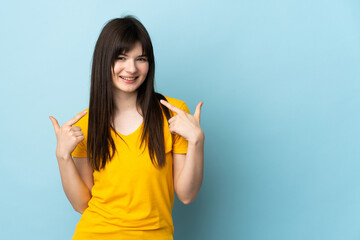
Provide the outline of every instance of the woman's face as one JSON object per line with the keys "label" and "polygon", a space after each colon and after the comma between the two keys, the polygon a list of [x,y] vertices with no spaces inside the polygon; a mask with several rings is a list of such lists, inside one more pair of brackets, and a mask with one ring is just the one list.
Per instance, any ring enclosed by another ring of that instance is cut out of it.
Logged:
{"label": "woman's face", "polygon": [[137,91],[138,87],[140,87],[146,78],[148,71],[149,67],[149,63],[147,57],[142,55],[142,47],[140,42],[137,42],[131,50],[125,53],[120,54],[116,60],[115,59],[114,67],[112,70],[113,82],[115,89],[123,92],[130,93]]}

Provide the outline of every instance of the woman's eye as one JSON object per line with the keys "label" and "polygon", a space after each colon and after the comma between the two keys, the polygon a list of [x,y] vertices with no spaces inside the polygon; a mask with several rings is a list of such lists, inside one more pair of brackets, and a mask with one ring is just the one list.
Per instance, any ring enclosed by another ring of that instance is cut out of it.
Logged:
{"label": "woman's eye", "polygon": [[143,61],[147,61],[147,59],[145,58],[140,58],[137,60]]}
{"label": "woman's eye", "polygon": [[126,59],[123,57],[118,57],[117,59],[122,60]]}

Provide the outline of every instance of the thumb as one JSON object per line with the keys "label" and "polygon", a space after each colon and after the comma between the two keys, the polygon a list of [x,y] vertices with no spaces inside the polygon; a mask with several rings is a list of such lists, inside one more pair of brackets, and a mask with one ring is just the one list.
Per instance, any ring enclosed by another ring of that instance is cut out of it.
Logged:
{"label": "thumb", "polygon": [[197,106],[195,111],[194,116],[197,120],[198,118],[199,123],[200,122],[200,118],[201,108],[204,102],[200,102]]}
{"label": "thumb", "polygon": [[49,116],[49,117],[52,122],[55,132],[57,133],[57,132],[60,128],[60,127],[57,120],[53,117],[51,116]]}

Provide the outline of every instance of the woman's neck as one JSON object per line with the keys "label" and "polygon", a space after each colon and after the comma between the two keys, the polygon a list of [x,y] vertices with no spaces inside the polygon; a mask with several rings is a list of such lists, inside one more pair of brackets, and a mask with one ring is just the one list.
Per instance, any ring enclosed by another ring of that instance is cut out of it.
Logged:
{"label": "woman's neck", "polygon": [[137,100],[137,92],[130,93],[126,93],[122,92],[121,94],[114,94],[115,110],[115,115],[122,113],[127,113],[135,111],[138,111],[139,113],[139,107],[136,106]]}

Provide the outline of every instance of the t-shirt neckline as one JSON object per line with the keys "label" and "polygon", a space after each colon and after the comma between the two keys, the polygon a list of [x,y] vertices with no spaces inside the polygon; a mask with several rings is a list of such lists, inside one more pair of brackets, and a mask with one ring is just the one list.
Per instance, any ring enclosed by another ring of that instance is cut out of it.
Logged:
{"label": "t-shirt neckline", "polygon": [[138,127],[136,130],[131,133],[127,135],[122,134],[114,129],[114,131],[120,135],[122,137],[129,137],[133,135],[138,132],[141,128],[144,122],[143,120],[142,122]]}

